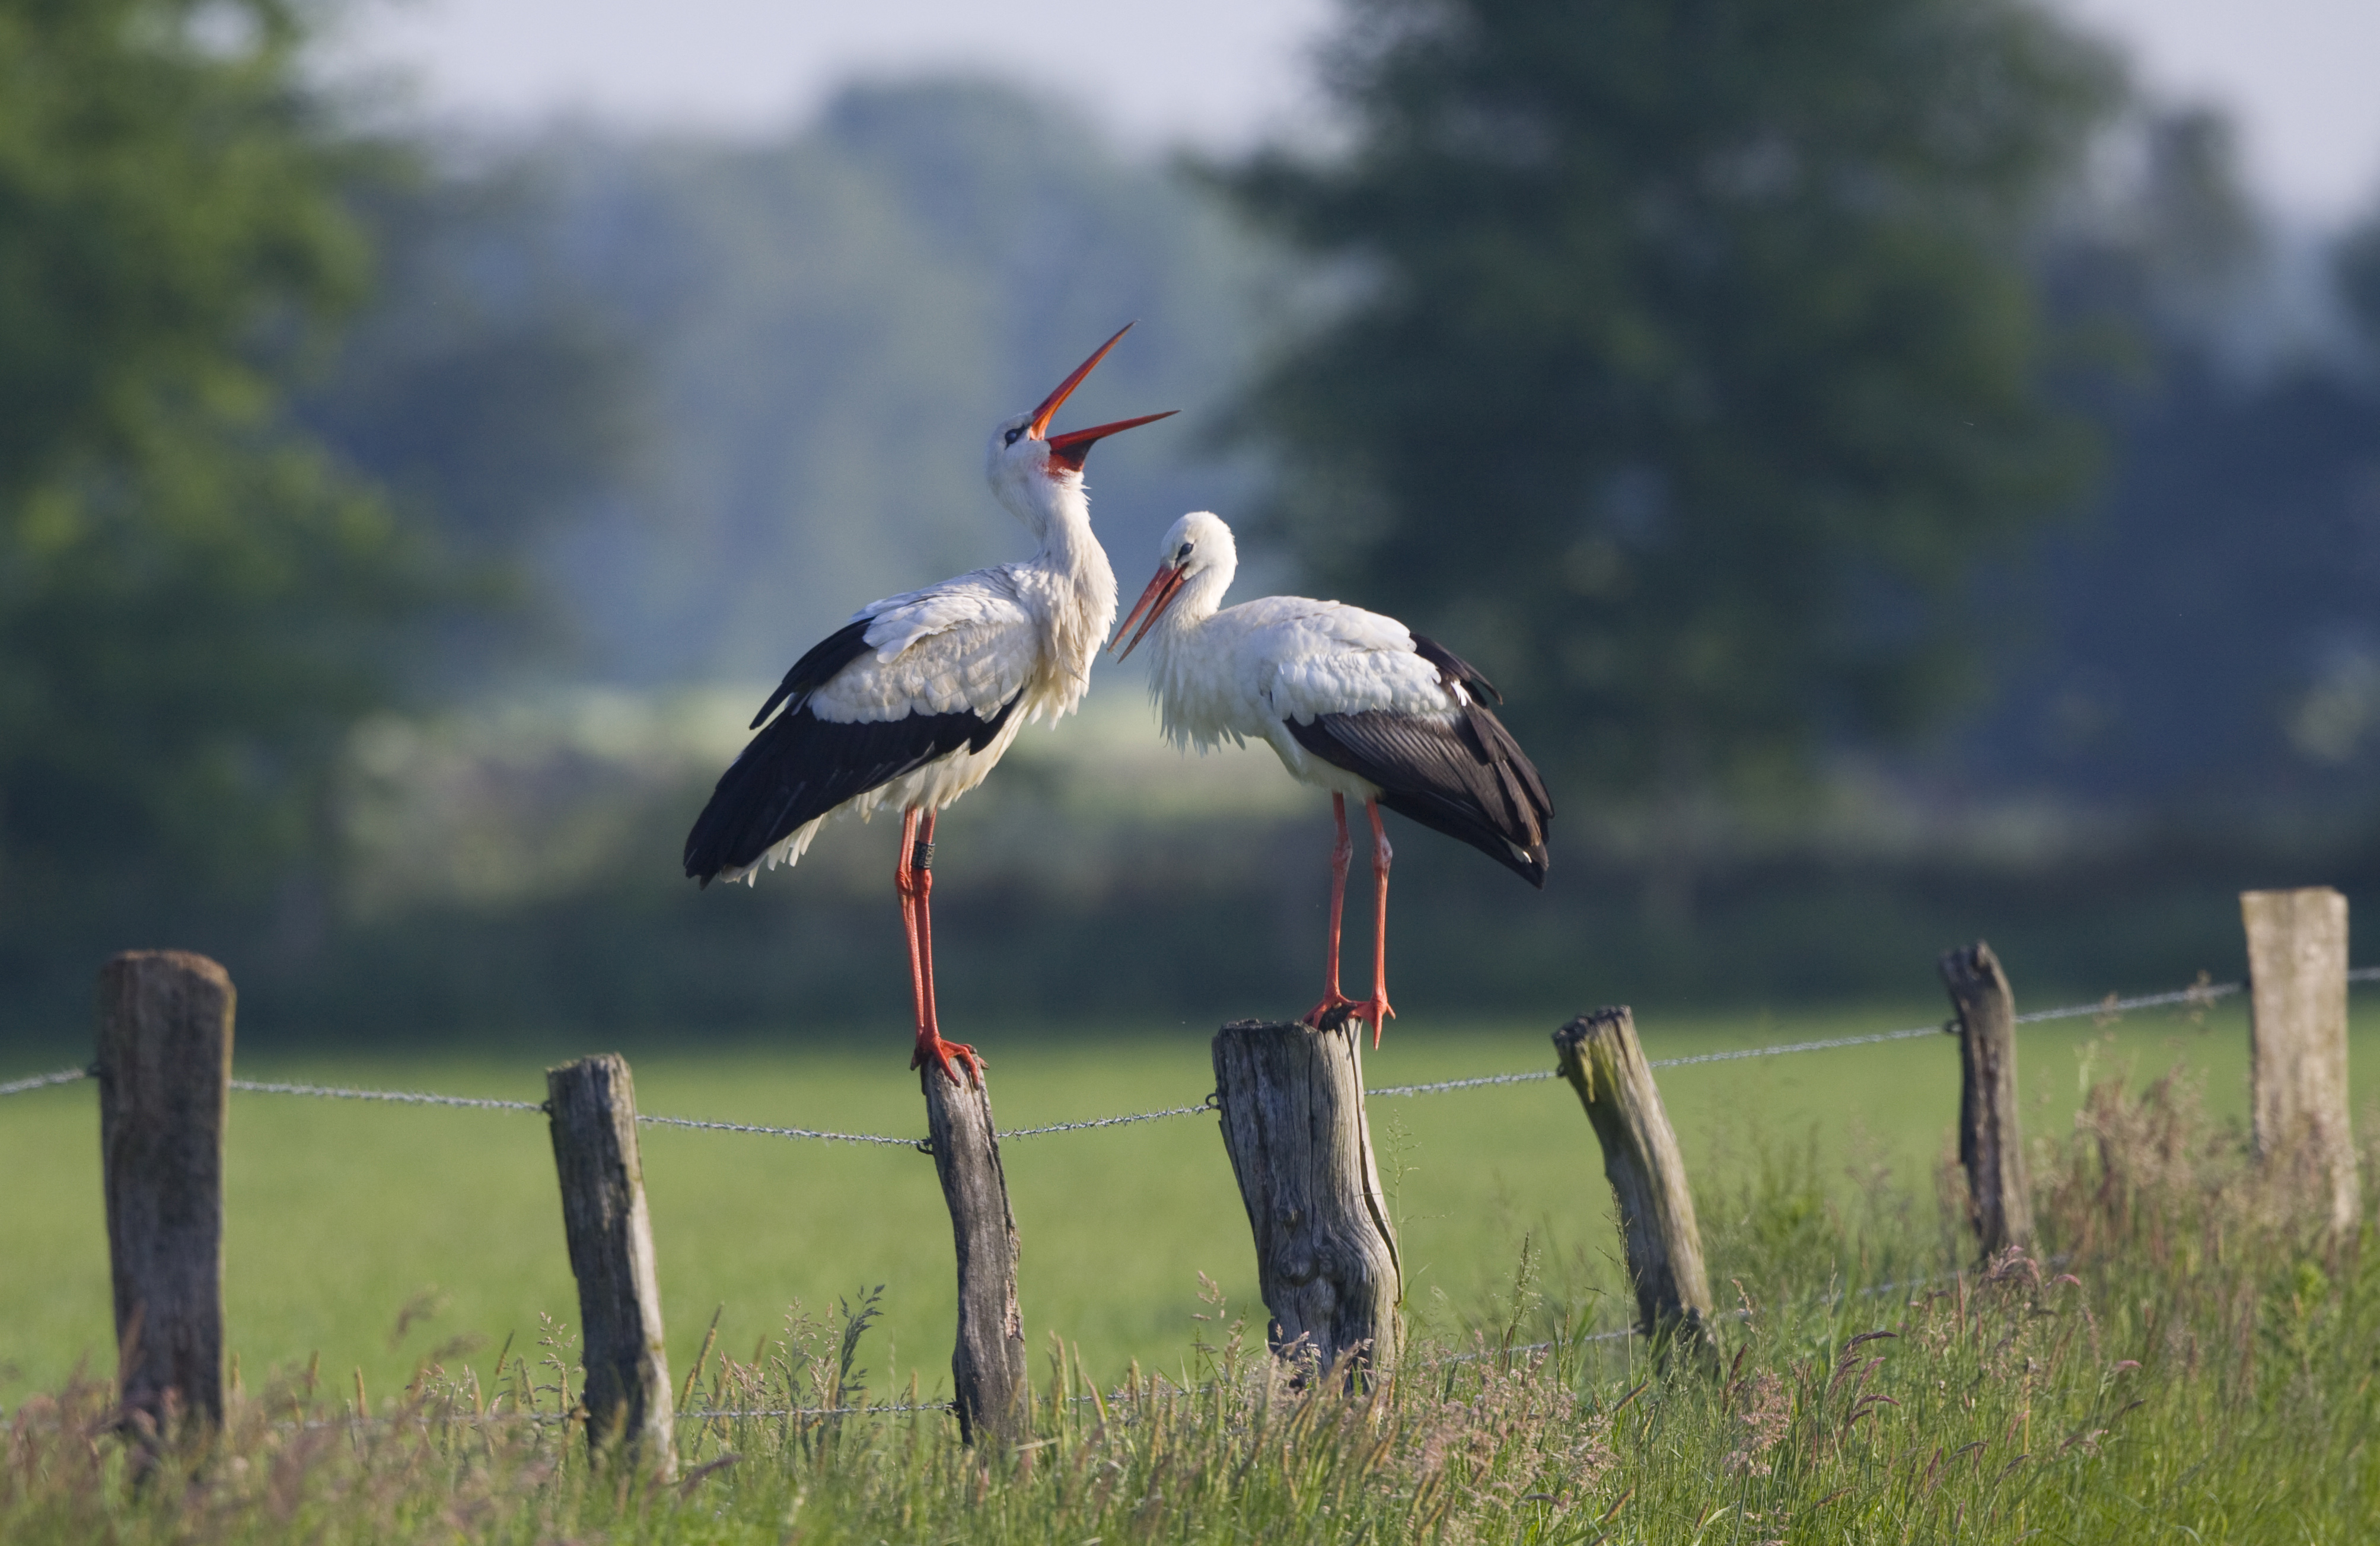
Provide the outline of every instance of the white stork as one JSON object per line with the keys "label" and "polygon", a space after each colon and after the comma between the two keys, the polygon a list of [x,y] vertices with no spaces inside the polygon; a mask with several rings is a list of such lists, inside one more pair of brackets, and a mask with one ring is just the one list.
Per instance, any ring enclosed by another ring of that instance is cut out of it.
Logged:
{"label": "white stork", "polygon": [[[1336,825],[1326,994],[1304,1019],[1320,1029],[1357,1018],[1370,1023],[1376,1048],[1384,1021],[1394,1016],[1385,988],[1385,929],[1391,848],[1378,813],[1385,807],[1479,848],[1541,889],[1547,873],[1551,803],[1536,768],[1482,700],[1501,695],[1467,662],[1393,619],[1337,602],[1272,596],[1218,610],[1237,566],[1230,528],[1211,512],[1193,512],[1175,522],[1163,540],[1158,571],[1114,638],[1147,615],[1123,654],[1148,638],[1153,658],[1151,686],[1168,738],[1186,749],[1264,740],[1294,778],[1331,793]],[[1339,955],[1345,882],[1352,853],[1345,807],[1350,797],[1363,800],[1371,822],[1376,888],[1375,972],[1370,998],[1353,1002],[1340,992]]]}
{"label": "white stork", "polygon": [[956,1063],[979,1078],[981,1061],[971,1047],[942,1040],[936,1015],[929,905],[936,813],[986,777],[1026,723],[1072,712],[1087,688],[1089,666],[1116,612],[1116,579],[1091,527],[1082,469],[1092,444],[1112,433],[1170,416],[1164,412],[1050,436],[1050,418],[1129,328],[1127,323],[1032,410],[996,425],[988,446],[987,476],[996,495],[1040,543],[1030,560],[986,568],[868,605],[796,662],[751,723],[758,733],[722,777],[686,842],[685,871],[700,882],[754,880],[762,865],[796,862],[828,815],[892,806],[904,814],[896,881],[909,951],[917,1033],[913,1068],[932,1062],[957,1083]]}

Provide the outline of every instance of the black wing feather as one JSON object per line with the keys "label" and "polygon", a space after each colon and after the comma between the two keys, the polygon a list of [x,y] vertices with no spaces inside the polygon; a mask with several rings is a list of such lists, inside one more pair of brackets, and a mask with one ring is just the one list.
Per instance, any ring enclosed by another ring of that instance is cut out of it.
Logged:
{"label": "black wing feather", "polygon": [[1412,820],[1477,847],[1542,889],[1549,864],[1548,838],[1554,808],[1536,769],[1478,695],[1500,697],[1476,670],[1436,642],[1415,634],[1416,651],[1439,668],[1442,682],[1464,688],[1465,703],[1450,724],[1383,711],[1318,715],[1310,724],[1289,721],[1288,731],[1308,752],[1381,786],[1380,803]]}
{"label": "black wing feather", "polygon": [[706,884],[722,870],[748,866],[800,826],[846,801],[962,749],[980,752],[995,738],[1023,697],[1021,690],[989,719],[969,711],[905,716],[900,720],[852,724],[820,720],[804,703],[791,708],[757,735],[724,773],[689,834],[685,853],[686,873]]}
{"label": "black wing feather", "polygon": [[[722,871],[749,865],[800,826],[846,801],[962,749],[979,752],[992,743],[1022,699],[1021,690],[989,719],[971,711],[910,715],[891,722],[844,723],[820,719],[808,708],[810,696],[867,651],[865,618],[838,630],[805,654],[792,668],[752,723],[759,732],[724,773],[687,836],[684,859],[686,873],[706,885]],[[781,703],[785,712],[769,719]]]}
{"label": "black wing feather", "polygon": [[1413,634],[1416,653],[1439,669],[1442,680],[1462,685],[1475,695],[1483,695],[1500,705],[1503,700],[1502,695],[1475,667],[1437,641],[1422,635]]}
{"label": "black wing feather", "polygon": [[780,703],[793,699],[798,703],[825,684],[869,649],[864,637],[873,619],[862,618],[849,623],[815,645],[797,661],[750,723],[748,729],[758,730]]}

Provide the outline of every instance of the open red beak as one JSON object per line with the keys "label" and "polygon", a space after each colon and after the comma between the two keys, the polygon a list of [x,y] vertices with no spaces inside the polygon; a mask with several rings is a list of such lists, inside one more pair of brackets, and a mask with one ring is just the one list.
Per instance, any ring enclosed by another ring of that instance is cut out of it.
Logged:
{"label": "open red beak", "polygon": [[1109,648],[1113,650],[1115,642],[1147,612],[1146,618],[1118,658],[1125,659],[1150,630],[1175,598],[1184,581],[1186,570],[1166,563],[1160,566],[1131,612],[1119,626]]}
{"label": "open red beak", "polygon": [[1090,446],[1100,439],[1117,432],[1172,416],[1180,410],[1167,410],[1050,437],[1050,464],[1054,467],[1062,466],[1072,470],[1080,471]]}
{"label": "open red beak", "polygon": [[1172,416],[1175,409],[1050,436],[1047,432],[1050,420],[1086,377],[1092,371],[1133,324],[1128,323],[1081,364],[1037,408],[1025,431],[1028,435],[1048,440],[1051,466],[1080,471],[1091,444],[1114,433]]}

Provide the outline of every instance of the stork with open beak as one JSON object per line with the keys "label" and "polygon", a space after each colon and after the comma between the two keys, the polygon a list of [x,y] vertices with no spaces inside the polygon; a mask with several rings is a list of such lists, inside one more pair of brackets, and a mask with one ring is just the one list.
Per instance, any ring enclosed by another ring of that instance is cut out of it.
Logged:
{"label": "stork with open beak", "polygon": [[[1385,985],[1385,932],[1391,850],[1379,813],[1384,807],[1477,847],[1540,889],[1546,880],[1552,805],[1536,768],[1484,701],[1502,698],[1476,670],[1451,651],[1391,618],[1336,602],[1272,596],[1218,610],[1236,570],[1236,547],[1228,526],[1210,512],[1194,512],[1176,521],[1162,542],[1159,569],[1111,644],[1140,622],[1123,654],[1148,639],[1152,656],[1151,686],[1168,738],[1186,749],[1263,740],[1295,779],[1331,793],[1336,826],[1325,997],[1304,1017],[1308,1025],[1330,1029],[1353,1018],[1369,1023],[1377,1048],[1384,1020],[1393,1017]],[[1372,832],[1376,896],[1374,978],[1369,999],[1353,1001],[1341,992],[1339,961],[1345,881],[1353,848],[1345,813],[1349,797],[1364,801]]]}
{"label": "stork with open beak", "polygon": [[1116,612],[1116,579],[1091,527],[1082,469],[1090,447],[1104,437],[1170,416],[1163,412],[1052,435],[1048,430],[1060,407],[1123,335],[1127,323],[1033,409],[996,425],[987,450],[987,475],[995,494],[1039,542],[1032,558],[974,572],[867,605],[795,663],[751,723],[757,734],[721,778],[686,841],[685,870],[698,882],[754,880],[761,867],[797,861],[829,815],[888,806],[903,813],[895,882],[908,944],[917,1032],[912,1067],[934,1065],[956,1083],[960,1065],[979,1080],[982,1062],[973,1049],[941,1037],[936,1008],[930,924],[931,860],[937,812],[986,777],[1026,724],[1074,711],[1087,688],[1089,666]]}

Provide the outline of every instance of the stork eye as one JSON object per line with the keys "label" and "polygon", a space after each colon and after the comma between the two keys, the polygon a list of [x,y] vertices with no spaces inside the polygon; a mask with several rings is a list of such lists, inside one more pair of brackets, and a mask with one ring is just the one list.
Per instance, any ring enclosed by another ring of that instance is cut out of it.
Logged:
{"label": "stork eye", "polygon": [[1004,435],[1004,444],[1013,446],[1023,433],[1023,427],[1019,426],[1007,431]]}
{"label": "stork eye", "polygon": [[1175,554],[1176,564],[1186,562],[1193,550],[1193,544],[1189,542],[1184,542],[1180,547]]}

